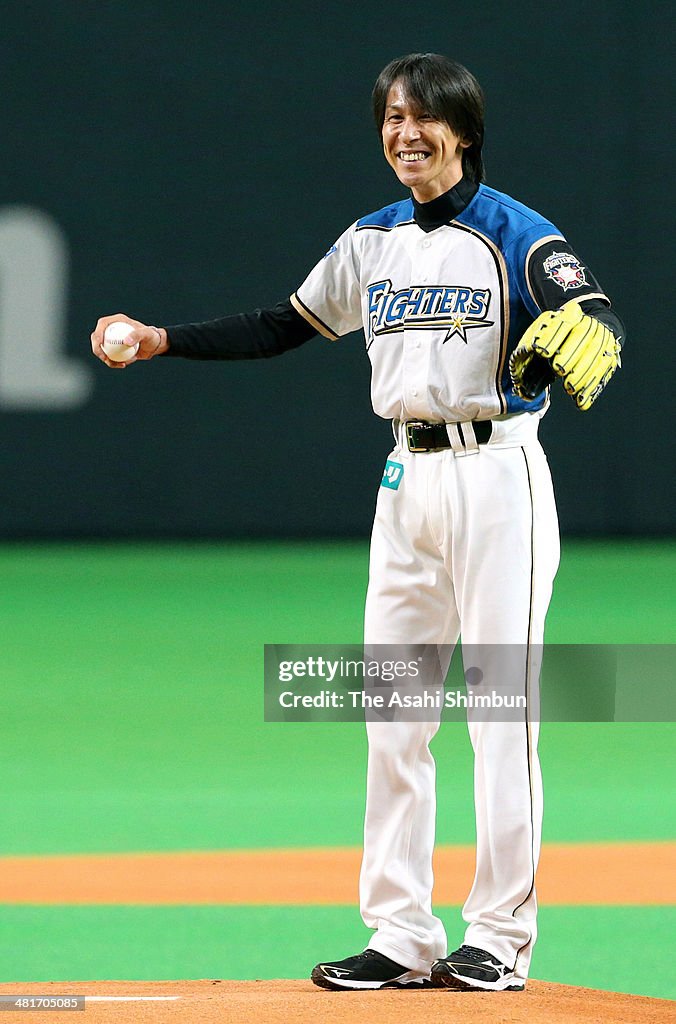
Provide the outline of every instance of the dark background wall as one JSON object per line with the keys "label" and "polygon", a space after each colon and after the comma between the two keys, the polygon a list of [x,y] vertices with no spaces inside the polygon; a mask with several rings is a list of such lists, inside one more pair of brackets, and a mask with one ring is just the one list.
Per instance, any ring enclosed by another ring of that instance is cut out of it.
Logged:
{"label": "dark background wall", "polygon": [[90,332],[98,316],[119,311],[159,325],[208,318],[276,302],[291,292],[341,231],[355,218],[405,194],[382,158],[369,111],[370,88],[381,67],[394,56],[417,49],[445,52],[471,67],[487,92],[487,180],[551,218],[593,268],[627,323],[629,337],[624,367],[593,411],[583,415],[559,392],[541,430],[553,469],[563,530],[576,533],[665,533],[672,529],[671,357],[674,317],[674,249],[664,221],[672,197],[666,185],[673,164],[668,133],[674,101],[663,5],[590,4],[349,5],[300,0],[284,5],[139,0],[95,5],[70,3],[26,3],[5,8],[0,46],[0,132],[4,143],[0,176],[0,536],[118,536],[355,535],[367,533],[390,434],[388,425],[375,419],[369,406],[369,369],[360,334],[333,345],[319,338],[280,359],[236,365],[159,360],[115,374],[88,356]]}

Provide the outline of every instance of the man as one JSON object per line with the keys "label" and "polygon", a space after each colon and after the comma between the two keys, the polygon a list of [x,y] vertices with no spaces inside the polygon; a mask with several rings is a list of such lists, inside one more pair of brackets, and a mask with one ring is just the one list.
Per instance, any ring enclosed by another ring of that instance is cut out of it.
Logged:
{"label": "man", "polygon": [[[413,54],[390,63],[379,76],[373,92],[374,111],[386,159],[412,196],[356,221],[344,232],[289,300],[273,308],[200,324],[155,329],[118,315],[100,319],[92,336],[93,353],[116,369],[100,350],[104,329],[112,320],[125,319],[135,325],[140,360],[162,355],[202,359],[254,358],[282,354],[318,333],[332,340],[363,327],[371,365],[374,412],[392,421],[396,441],[379,494],[373,530],[365,618],[365,645],[456,645],[459,636],[478,653],[482,676],[498,682],[506,661],[499,652],[515,649],[525,693],[537,682],[537,657],[558,560],[558,527],[548,467],[537,437],[538,423],[549,403],[549,385],[557,374],[580,408],[589,408],[618,364],[622,325],[593,276],[551,222],[483,183],[483,95],[477,82],[463,66],[436,54]],[[535,872],[539,853],[542,806],[536,723],[527,716],[515,721],[468,721],[475,757],[476,877],[462,914],[467,924],[463,945],[448,956],[444,927],[431,908],[435,807],[435,768],[429,745],[439,722],[370,721],[364,852],[360,884],[362,919],[375,933],[364,953],[316,965],[311,980],[329,989],[422,988],[430,985],[497,990],[524,988],[536,934]]]}

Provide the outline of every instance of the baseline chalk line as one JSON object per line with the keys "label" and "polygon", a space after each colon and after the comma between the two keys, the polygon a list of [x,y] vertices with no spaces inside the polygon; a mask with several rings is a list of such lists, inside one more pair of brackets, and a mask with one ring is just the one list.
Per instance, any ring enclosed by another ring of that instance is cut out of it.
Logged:
{"label": "baseline chalk line", "polygon": [[180,996],[97,996],[84,995],[86,1002],[109,1002],[107,1001],[122,1002],[151,1001],[176,1001],[180,999]]}

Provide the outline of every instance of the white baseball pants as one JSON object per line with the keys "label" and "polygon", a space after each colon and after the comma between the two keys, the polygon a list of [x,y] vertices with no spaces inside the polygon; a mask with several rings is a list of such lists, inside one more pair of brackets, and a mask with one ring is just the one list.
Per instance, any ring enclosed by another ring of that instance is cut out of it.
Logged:
{"label": "white baseball pants", "polygon": [[[501,671],[500,645],[517,645],[524,653],[543,643],[545,617],[559,560],[558,526],[549,468],[537,438],[537,417],[526,414],[495,422],[491,442],[468,453],[453,450],[414,454],[398,445],[389,457],[404,467],[399,488],[380,487],[371,543],[370,574],[365,613],[365,644],[456,644],[461,632],[463,647],[485,652],[482,668],[488,679]],[[369,750],[363,860],[360,881],[361,914],[366,925],[377,930],[368,945],[404,966],[422,971],[448,952],[443,923],[432,913],[432,859],[436,817],[435,764],[429,746],[439,722],[379,721],[367,723]],[[535,872],[540,849],[542,792],[537,746],[537,722],[528,723],[524,721],[468,721],[474,756],[474,790],[477,842],[475,879],[462,913],[467,925],[464,943],[487,950],[526,979],[536,932]],[[442,813],[446,814],[452,795],[442,795]],[[538,665],[530,667],[537,685]]]}

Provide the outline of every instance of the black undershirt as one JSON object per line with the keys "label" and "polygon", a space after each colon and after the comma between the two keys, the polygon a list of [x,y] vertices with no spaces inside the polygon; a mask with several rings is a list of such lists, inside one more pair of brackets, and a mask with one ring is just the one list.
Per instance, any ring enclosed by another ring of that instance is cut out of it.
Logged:
{"label": "black undershirt", "polygon": [[479,188],[478,183],[462,178],[455,186],[445,193],[426,203],[421,203],[411,196],[414,208],[414,218],[418,226],[426,233],[434,230],[448,223],[464,211],[476,194]]}
{"label": "black undershirt", "polygon": [[[232,360],[266,358],[277,356],[300,346],[316,335],[316,329],[286,299],[270,309],[258,309],[250,313],[242,313],[204,322],[166,327],[169,347],[165,357],[179,357],[197,360]],[[430,232],[454,219],[467,207],[478,191],[478,184],[463,178],[449,191],[427,203],[420,203],[413,197],[414,219],[423,231]],[[624,338],[624,327],[619,317],[606,303],[598,299],[587,299],[580,303],[582,310],[606,325],[622,344]]]}
{"label": "black undershirt", "polygon": [[298,347],[316,335],[316,329],[295,310],[288,299],[269,309],[258,309],[253,312],[234,315],[199,323],[167,327],[166,331],[170,347],[164,355],[199,360],[229,360],[267,358],[279,355]]}

